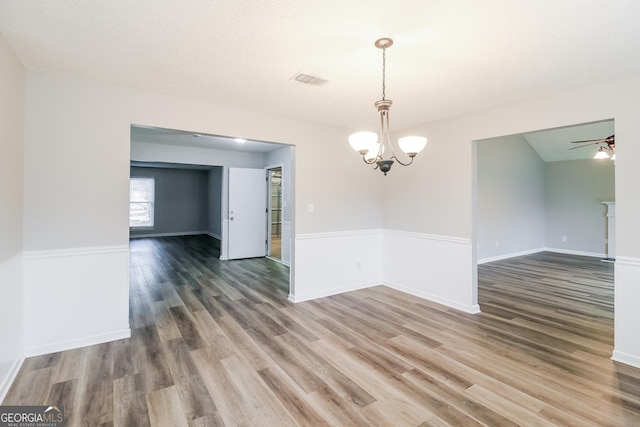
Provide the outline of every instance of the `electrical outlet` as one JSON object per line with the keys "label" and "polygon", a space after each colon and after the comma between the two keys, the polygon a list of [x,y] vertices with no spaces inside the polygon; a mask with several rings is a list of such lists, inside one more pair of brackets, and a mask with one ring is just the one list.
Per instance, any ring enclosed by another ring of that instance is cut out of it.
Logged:
{"label": "electrical outlet", "polygon": [[497,247],[499,247],[499,242],[500,241],[496,240],[495,245]]}
{"label": "electrical outlet", "polygon": [[563,242],[567,242],[567,236],[562,236],[562,240]]}

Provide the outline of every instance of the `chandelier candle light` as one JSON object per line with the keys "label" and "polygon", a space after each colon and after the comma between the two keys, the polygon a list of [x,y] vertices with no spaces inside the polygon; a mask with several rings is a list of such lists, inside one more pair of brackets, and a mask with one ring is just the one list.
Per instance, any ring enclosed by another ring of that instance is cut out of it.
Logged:
{"label": "chandelier candle light", "polygon": [[[407,166],[413,163],[414,157],[423,150],[427,142],[426,138],[418,136],[408,136],[398,139],[398,144],[401,150],[409,157],[409,161],[403,163],[396,155],[393,146],[390,141],[389,111],[393,101],[385,99],[386,57],[386,49],[393,45],[393,40],[389,38],[382,38],[375,41],[375,46],[383,51],[382,56],[382,98],[374,103],[380,116],[380,136],[381,140],[378,144],[378,134],[368,131],[353,133],[349,138],[349,142],[353,149],[361,154],[364,162],[370,165],[375,165],[374,169],[378,168],[386,175],[395,161],[403,166]],[[389,158],[385,160],[382,156],[388,149]]]}

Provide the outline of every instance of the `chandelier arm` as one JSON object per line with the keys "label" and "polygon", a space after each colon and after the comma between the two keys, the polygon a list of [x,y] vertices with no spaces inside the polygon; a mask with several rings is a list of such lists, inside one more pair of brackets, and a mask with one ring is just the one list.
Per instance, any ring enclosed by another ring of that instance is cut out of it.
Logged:
{"label": "chandelier arm", "polygon": [[371,159],[372,160],[367,160],[363,154],[362,158],[364,162],[365,163],[369,165],[376,164],[376,163],[380,158],[379,156]]}
{"label": "chandelier arm", "polygon": [[363,161],[368,165],[369,165],[373,166],[373,170],[375,170],[379,168],[379,166],[377,163],[377,162],[382,159],[379,156],[374,158],[372,158],[369,162],[363,155]]}
{"label": "chandelier arm", "polygon": [[412,164],[415,157],[416,156],[410,157],[410,161],[407,163],[402,162],[395,154],[391,157],[391,159],[395,159],[400,165],[404,166],[408,166]]}

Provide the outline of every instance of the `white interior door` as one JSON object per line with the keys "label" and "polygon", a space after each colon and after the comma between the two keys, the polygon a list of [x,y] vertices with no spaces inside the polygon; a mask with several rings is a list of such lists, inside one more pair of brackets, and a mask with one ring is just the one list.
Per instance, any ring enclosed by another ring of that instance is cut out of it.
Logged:
{"label": "white interior door", "polygon": [[267,186],[266,177],[266,171],[262,169],[229,168],[229,218],[228,259],[236,259],[258,257],[264,257],[266,253],[266,209],[267,203],[266,190]]}

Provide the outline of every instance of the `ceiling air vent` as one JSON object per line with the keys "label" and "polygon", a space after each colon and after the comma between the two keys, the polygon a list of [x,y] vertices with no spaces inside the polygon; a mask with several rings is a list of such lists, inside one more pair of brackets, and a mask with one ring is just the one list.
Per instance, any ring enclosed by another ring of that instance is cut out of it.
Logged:
{"label": "ceiling air vent", "polygon": [[324,86],[329,81],[318,77],[302,73],[299,72],[292,77],[291,80],[302,83],[317,86]]}

